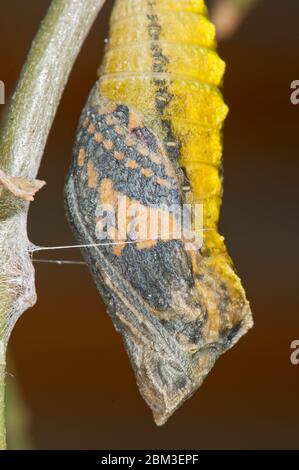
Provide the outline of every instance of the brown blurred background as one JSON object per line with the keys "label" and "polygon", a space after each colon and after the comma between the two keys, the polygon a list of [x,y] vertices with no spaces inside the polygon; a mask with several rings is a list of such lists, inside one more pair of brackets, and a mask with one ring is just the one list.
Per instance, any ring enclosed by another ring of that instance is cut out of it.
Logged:
{"label": "brown blurred background", "polygon": [[[225,195],[221,218],[221,229],[250,299],[256,326],[239,344],[221,358],[200,390],[161,429],[155,426],[148,408],[140,397],[131,368],[119,335],[115,331],[100,299],[87,269],[83,266],[36,265],[37,305],[21,317],[16,326],[9,344],[9,388],[17,389],[27,410],[27,437],[35,449],[130,449],[299,448],[299,368],[290,364],[290,342],[299,338],[298,246],[298,134],[299,108],[290,104],[290,83],[299,77],[299,0],[261,0],[234,37],[220,44],[220,53],[227,63],[224,94],[230,110],[224,134]],[[70,162],[71,150],[78,118],[88,93],[96,78],[96,71],[101,59],[112,1],[108,0],[85,44],[65,92],[48,143],[39,175],[47,184],[32,204],[29,225],[30,240],[39,245],[60,245],[75,243],[64,216],[63,201],[64,179]],[[46,0],[11,0],[0,4],[0,79],[6,83],[7,98],[12,91],[33,38],[50,2]],[[46,253],[42,256],[68,259],[80,259],[80,250]],[[10,425],[10,448],[28,445],[14,438],[14,428],[18,425],[15,412]]]}

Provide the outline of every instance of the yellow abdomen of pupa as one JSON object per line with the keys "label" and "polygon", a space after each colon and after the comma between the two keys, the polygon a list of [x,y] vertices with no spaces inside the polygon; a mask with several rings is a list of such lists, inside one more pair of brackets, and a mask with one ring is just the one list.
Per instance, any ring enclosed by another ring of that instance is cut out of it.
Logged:
{"label": "yellow abdomen of pupa", "polygon": [[139,112],[167,146],[169,137],[163,128],[163,122],[167,121],[171,128],[173,136],[179,145],[179,164],[185,171],[191,186],[188,202],[203,204],[204,216],[204,228],[213,229],[205,231],[204,238],[206,246],[211,250],[224,251],[223,238],[216,232],[222,195],[221,166],[222,147],[221,142],[221,128],[228,111],[219,90],[223,77],[225,65],[215,51],[215,28],[208,20],[206,7],[203,0],[117,0],[112,15],[109,41],[100,73],[100,93],[106,97],[130,106]]}

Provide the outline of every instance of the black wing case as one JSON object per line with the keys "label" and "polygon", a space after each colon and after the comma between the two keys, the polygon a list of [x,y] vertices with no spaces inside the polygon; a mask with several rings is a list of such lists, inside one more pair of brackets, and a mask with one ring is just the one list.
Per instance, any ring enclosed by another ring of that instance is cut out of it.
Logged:
{"label": "black wing case", "polygon": [[[116,244],[107,244],[107,232],[102,232],[103,205],[110,204],[117,211],[120,196],[129,204],[135,203],[146,208],[156,208],[162,204],[169,208],[170,216],[173,207],[181,206],[183,200],[177,175],[165,152],[162,144],[150,129],[144,125],[142,118],[127,106],[109,101],[99,96],[96,87],[90,97],[81,117],[74,149],[74,155],[66,186],[66,205],[69,221],[80,244],[103,244],[82,249],[84,256],[116,329],[121,333],[133,366],[141,393],[151,408],[157,424],[164,424],[169,417],[200,385],[220,354],[233,345],[250,327],[249,308],[242,295],[230,291],[231,282],[226,283],[216,271],[216,264],[199,252],[189,252],[182,240],[177,239],[130,242],[130,237]],[[111,223],[108,227],[108,242],[114,243],[113,237],[109,238],[109,229],[115,234],[118,230],[117,221],[111,217]],[[231,325],[230,312],[240,311],[239,317]]]}

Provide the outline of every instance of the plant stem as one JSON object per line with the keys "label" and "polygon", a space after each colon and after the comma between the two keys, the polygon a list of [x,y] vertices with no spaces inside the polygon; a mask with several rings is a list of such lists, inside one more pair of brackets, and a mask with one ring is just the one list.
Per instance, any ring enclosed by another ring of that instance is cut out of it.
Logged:
{"label": "plant stem", "polygon": [[[53,0],[34,41],[12,100],[8,114],[0,133],[0,169],[10,176],[26,179],[30,181],[35,180],[48,136],[63,91],[67,82],[70,72],[84,40],[105,0]],[[0,351],[0,449],[5,449],[4,396],[5,372],[5,352],[10,334],[16,320],[25,310],[35,302],[34,272],[28,250],[27,223],[28,203],[19,201],[8,191],[4,190],[0,181],[0,348],[4,349],[2,356]]]}
{"label": "plant stem", "polygon": [[5,364],[0,364],[0,450],[1,450],[5,449],[6,443],[5,421],[4,411],[5,409]]}

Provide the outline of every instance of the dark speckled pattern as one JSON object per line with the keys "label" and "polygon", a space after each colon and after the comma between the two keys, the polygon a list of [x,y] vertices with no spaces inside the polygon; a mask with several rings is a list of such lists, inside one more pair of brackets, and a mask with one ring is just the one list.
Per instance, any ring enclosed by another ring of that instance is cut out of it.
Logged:
{"label": "dark speckled pattern", "polygon": [[[81,119],[78,133],[74,150],[74,157],[79,153],[80,148],[84,148],[86,152],[88,161],[93,161],[100,181],[106,178],[113,179],[114,189],[148,206],[156,207],[165,204],[169,207],[173,204],[181,205],[181,197],[177,185],[176,179],[168,176],[163,164],[157,164],[139,152],[137,147],[138,143],[142,144],[158,156],[160,152],[156,138],[151,131],[144,127],[139,128],[129,133],[127,126],[129,109],[125,106],[119,105],[115,111],[111,113],[99,114],[97,109],[92,107],[86,107]],[[93,135],[88,132],[87,128],[82,125],[86,118],[95,126],[96,132],[101,132],[105,140],[113,142],[113,149],[107,150],[104,146],[103,142],[97,143]],[[157,177],[162,178],[172,185],[171,189],[157,184]],[[152,170],[154,176],[150,178],[143,176],[140,170],[146,168]],[[129,169],[126,165],[129,159],[136,161],[138,169]],[[124,153],[124,159],[120,161],[113,157],[116,151]],[[76,179],[76,183],[81,190],[85,188],[79,181],[81,177],[80,171]],[[121,126],[125,133],[122,137],[116,131],[116,126]],[[107,115],[115,119],[115,124],[106,124]],[[134,141],[133,145],[126,145],[126,139],[127,135]]]}
{"label": "dark speckled pattern", "polygon": [[[138,144],[142,143],[147,150],[160,158],[161,148],[156,138],[150,130],[141,126],[130,131],[128,127],[129,119],[129,111],[126,106],[118,105],[115,110],[106,112],[104,105],[99,112],[99,107],[93,107],[88,105],[83,112],[80,122],[74,149],[74,157],[70,175],[73,181],[79,211],[88,231],[92,235],[94,243],[98,243],[102,241],[97,235],[95,229],[101,182],[107,179],[112,180],[114,190],[146,206],[155,208],[164,205],[171,211],[175,205],[181,206],[181,198],[175,174],[171,178],[163,163],[155,163],[148,157],[141,154],[138,150]],[[100,247],[107,258],[123,275],[132,286],[150,306],[161,311],[166,310],[170,306],[173,290],[184,290],[186,297],[193,282],[193,277],[188,257],[182,246],[182,242],[178,240],[158,241],[152,248],[138,249],[132,244],[126,245],[120,256],[116,256],[113,251],[113,246]],[[97,175],[97,182],[96,187],[92,188],[88,186],[88,173],[87,168],[91,161]],[[86,155],[83,166],[78,165],[77,159],[80,149],[84,149]],[[157,177],[161,178],[171,184],[170,188],[157,184]],[[129,160],[137,161],[138,167],[133,169],[126,167]],[[153,172],[153,176],[147,177],[142,174],[141,170],[146,168]],[[105,140],[113,143],[113,147],[107,151],[104,144]],[[125,156],[121,161],[114,157],[115,152],[120,152]],[[95,133],[100,133],[103,141],[97,142],[95,138]],[[128,137],[132,139],[129,146],[125,143]],[[120,127],[124,130],[121,134],[116,131]],[[93,132],[89,131],[91,124]]]}

